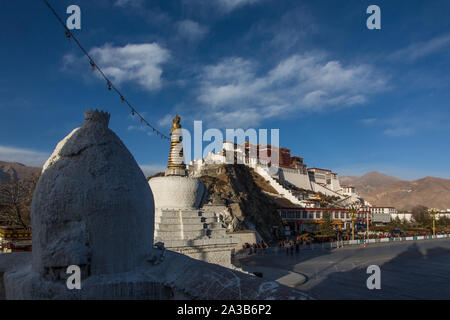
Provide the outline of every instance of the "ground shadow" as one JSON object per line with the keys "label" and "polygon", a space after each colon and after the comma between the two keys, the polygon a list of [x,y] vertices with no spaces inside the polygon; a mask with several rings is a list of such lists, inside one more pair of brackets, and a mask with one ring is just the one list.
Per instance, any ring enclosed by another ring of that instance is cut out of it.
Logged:
{"label": "ground shadow", "polygon": [[419,244],[415,243],[408,246],[407,249],[388,261],[379,265],[381,272],[381,290],[368,290],[366,282],[370,274],[367,273],[367,266],[377,262],[364,263],[357,267],[345,272],[331,272],[322,280],[304,291],[319,299],[450,299],[450,249],[437,245],[431,248],[424,248]]}

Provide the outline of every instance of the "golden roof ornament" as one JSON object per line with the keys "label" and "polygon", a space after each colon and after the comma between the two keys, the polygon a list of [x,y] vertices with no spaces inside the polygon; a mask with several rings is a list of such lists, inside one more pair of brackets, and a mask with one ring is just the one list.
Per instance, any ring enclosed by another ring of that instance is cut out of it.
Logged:
{"label": "golden roof ornament", "polygon": [[187,176],[186,167],[184,161],[183,147],[182,142],[182,127],[180,123],[181,119],[177,114],[173,119],[172,128],[170,132],[171,138],[171,144],[169,154],[168,165],[167,169],[165,173],[166,176]]}
{"label": "golden roof ornament", "polygon": [[176,129],[180,129],[182,128],[180,123],[181,119],[178,115],[176,115],[173,120],[172,127],[171,132],[170,130],[170,135],[172,135],[172,134]]}

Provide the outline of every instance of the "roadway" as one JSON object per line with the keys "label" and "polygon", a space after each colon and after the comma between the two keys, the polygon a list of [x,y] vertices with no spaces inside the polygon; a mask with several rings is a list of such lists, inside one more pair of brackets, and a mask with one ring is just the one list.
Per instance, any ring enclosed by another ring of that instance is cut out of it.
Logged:
{"label": "roadway", "polygon": [[[261,255],[255,255],[239,259],[236,263],[246,270],[257,271],[258,266],[275,269],[286,274],[298,273],[304,276],[306,280],[301,284],[292,282],[292,285],[318,299],[450,299],[450,239],[438,239],[434,240],[410,241],[395,243],[388,243],[372,244],[365,247],[354,246],[336,249],[301,250],[300,254],[286,255],[285,251]],[[366,272],[368,265],[378,265],[381,270],[381,290],[369,290],[366,285],[367,278],[371,275]]]}

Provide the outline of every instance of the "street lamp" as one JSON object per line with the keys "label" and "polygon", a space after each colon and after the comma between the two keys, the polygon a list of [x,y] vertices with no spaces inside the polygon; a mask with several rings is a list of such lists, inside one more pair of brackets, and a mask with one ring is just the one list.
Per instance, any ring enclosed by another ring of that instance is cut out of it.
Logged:
{"label": "street lamp", "polygon": [[351,202],[347,207],[348,212],[350,213],[352,224],[352,240],[356,239],[355,238],[354,232],[355,222],[355,218],[359,212],[361,206],[359,202]]}
{"label": "street lamp", "polygon": [[437,235],[436,234],[435,226],[436,214],[440,212],[440,210],[435,208],[431,208],[427,210],[429,214],[431,214],[433,218],[433,236]]}

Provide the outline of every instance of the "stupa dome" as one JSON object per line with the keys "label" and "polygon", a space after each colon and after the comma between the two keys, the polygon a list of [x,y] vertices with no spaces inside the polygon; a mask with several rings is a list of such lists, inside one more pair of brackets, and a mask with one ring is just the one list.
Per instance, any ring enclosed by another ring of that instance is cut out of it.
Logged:
{"label": "stupa dome", "polygon": [[200,205],[207,188],[199,179],[182,176],[165,176],[163,177],[156,177],[149,180],[149,184],[154,196],[155,204],[155,208],[171,208],[175,209],[180,208],[198,208]]}
{"label": "stupa dome", "polygon": [[144,261],[153,248],[154,202],[152,193],[142,171],[131,154],[117,135],[108,128],[110,115],[103,111],[85,111],[85,120],[81,127],[75,129],[59,143],[51,156],[44,165],[43,171],[34,193],[32,205],[33,247],[33,269],[53,279],[62,277],[59,273],[65,271],[68,265],[79,265],[89,275],[125,272],[130,271]]}

